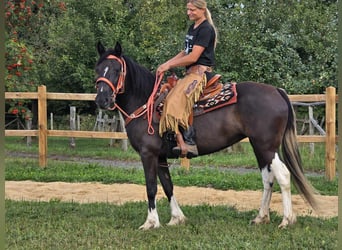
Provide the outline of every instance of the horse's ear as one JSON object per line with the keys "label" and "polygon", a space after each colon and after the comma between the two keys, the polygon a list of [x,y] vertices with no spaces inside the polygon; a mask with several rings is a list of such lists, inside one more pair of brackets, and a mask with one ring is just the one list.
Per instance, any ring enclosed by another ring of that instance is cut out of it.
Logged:
{"label": "horse's ear", "polygon": [[118,42],[117,42],[114,49],[115,50],[115,54],[118,56],[121,56],[122,54],[122,48],[120,43]]}
{"label": "horse's ear", "polygon": [[106,51],[106,50],[104,46],[102,45],[101,41],[98,41],[97,46],[97,50],[100,56],[101,55]]}

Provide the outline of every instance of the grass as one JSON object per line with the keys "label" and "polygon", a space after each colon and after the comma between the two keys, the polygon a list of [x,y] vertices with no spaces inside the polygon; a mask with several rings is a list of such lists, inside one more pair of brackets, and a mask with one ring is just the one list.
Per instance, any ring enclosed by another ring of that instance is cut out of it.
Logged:
{"label": "grass", "polygon": [[[125,151],[121,150],[120,145],[117,143],[115,147],[109,147],[109,139],[94,139],[76,138],[76,147],[72,149],[69,146],[69,138],[49,137],[48,140],[48,152],[49,156],[59,155],[68,156],[76,156],[97,159],[95,158],[128,160],[139,161],[140,159],[138,154],[130,147]],[[225,150],[209,155],[198,157],[191,160],[191,165],[212,166],[216,166],[230,168],[235,167],[256,168],[257,164],[253,151],[249,143],[242,143],[234,146],[232,152]],[[300,151],[304,165],[306,171],[325,172],[325,147],[324,143],[315,143],[315,149],[314,154],[310,154],[310,148],[308,143],[300,143]],[[38,145],[37,141],[34,141],[31,147],[27,147],[26,144],[25,138],[21,137],[5,137],[5,148],[6,152],[22,152],[38,154]]]}
{"label": "grass", "polygon": [[[186,224],[174,227],[164,226],[158,230],[142,231],[136,229],[146,220],[146,202],[127,203],[121,206],[107,203],[82,204],[52,200],[48,202],[35,202],[6,200],[6,249],[276,249],[337,249],[337,218],[323,219],[308,217],[298,217],[298,223],[282,231],[276,228],[282,219],[276,213],[271,213],[271,223],[267,225],[251,226],[248,222],[257,215],[257,211],[240,212],[232,207],[203,205],[199,206],[181,206],[188,219]],[[20,152],[38,154],[38,147],[35,142],[30,148],[22,138],[6,137],[5,180],[30,180],[46,182],[55,181],[78,182],[129,183],[145,184],[142,167],[136,167],[139,156],[130,149],[125,153],[118,147],[108,148],[109,140],[93,139],[76,139],[76,148],[71,150],[68,146],[70,140],[61,138],[49,138],[49,154],[48,167],[44,169],[38,168],[38,158],[15,157]],[[247,144],[242,144],[242,149],[229,153],[225,151],[212,155],[192,159],[190,171],[180,168],[175,160],[171,172],[175,186],[199,186],[212,187],[217,189],[256,190],[263,189],[259,171],[248,171],[241,173],[233,170],[237,167],[256,168],[254,156]],[[305,170],[320,172],[324,171],[324,148],[318,144],[312,157],[306,148],[301,148]],[[338,181],[329,182],[321,175],[309,175],[310,183],[324,195],[337,195],[338,191],[337,185]],[[170,218],[170,209],[167,201],[163,199],[158,204],[158,210],[162,225],[166,224]],[[80,162],[77,157],[85,157],[92,159],[126,160],[125,167],[121,166],[122,162],[118,160],[118,166],[105,166],[98,162]],[[63,156],[74,157],[76,159],[54,160],[52,156]],[[279,192],[279,187],[275,184],[275,190]]]}
{"label": "grass", "polygon": [[[5,161],[6,168],[5,175],[5,180],[29,180],[47,182],[57,181],[74,182],[100,182],[108,184],[111,183],[131,183],[144,185],[145,181],[142,167],[140,168],[127,166],[123,167],[105,167],[97,164],[61,161],[49,161],[49,167],[42,169],[38,167],[38,161],[34,159],[6,158]],[[247,172],[243,174],[233,171],[228,171],[222,168],[212,167],[193,167],[188,171],[182,168],[176,166],[171,169],[171,173],[174,184],[180,186],[192,186],[211,187],[224,190],[230,189],[239,190],[262,190],[262,182],[260,174],[258,171]],[[337,195],[338,191],[338,181],[335,180],[331,182],[326,180],[323,176],[309,176],[308,178],[314,187],[324,195]],[[275,182],[274,191],[280,191],[279,187]],[[292,192],[296,193],[296,189],[292,188]]]}
{"label": "grass", "polygon": [[[254,249],[337,249],[337,218],[325,220],[308,217],[299,217],[296,225],[284,230],[278,230],[277,225],[282,219],[275,214],[271,215],[272,220],[270,224],[258,226],[249,226],[249,220],[255,216],[258,211],[240,212],[231,207],[221,206],[186,206],[182,207],[188,219],[186,224],[174,227],[164,226],[157,230],[143,231],[137,230],[137,226],[143,224],[146,214],[146,206],[145,202],[128,203],[120,206],[105,203],[85,204],[52,202],[26,202],[6,201],[6,220],[11,224],[6,227],[7,243],[7,249]],[[164,200],[158,203],[158,209],[162,224],[167,223],[170,217],[168,203]]]}

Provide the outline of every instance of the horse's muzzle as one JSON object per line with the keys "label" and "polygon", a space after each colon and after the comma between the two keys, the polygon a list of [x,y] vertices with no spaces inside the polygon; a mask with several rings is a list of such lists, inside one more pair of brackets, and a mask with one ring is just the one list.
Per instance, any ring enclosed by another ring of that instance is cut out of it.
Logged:
{"label": "horse's muzzle", "polygon": [[114,101],[112,97],[107,95],[104,95],[100,93],[96,95],[95,101],[96,105],[101,109],[108,109],[113,105]]}

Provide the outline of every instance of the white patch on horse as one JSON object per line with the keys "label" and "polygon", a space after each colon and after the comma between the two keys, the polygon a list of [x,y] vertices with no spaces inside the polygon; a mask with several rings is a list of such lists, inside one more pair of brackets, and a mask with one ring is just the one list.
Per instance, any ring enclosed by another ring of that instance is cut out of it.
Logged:
{"label": "white patch on horse", "polygon": [[262,218],[266,217],[265,218],[265,220],[269,220],[270,216],[269,213],[269,209],[272,196],[272,191],[274,178],[274,174],[272,173],[272,169],[267,166],[263,168],[261,173],[262,177],[262,181],[264,185],[264,191],[262,197],[260,210],[259,215]]}
{"label": "white patch on horse", "polygon": [[291,192],[290,181],[290,173],[285,165],[279,158],[278,154],[276,152],[275,155],[270,166],[265,166],[261,171],[263,181],[264,189],[260,208],[259,213],[256,218],[251,222],[255,224],[268,223],[270,222],[269,210],[272,193],[272,189],[274,180],[276,178],[281,189],[283,204],[283,219],[279,227],[282,228],[288,225],[296,222],[296,217],[292,210]]}
{"label": "white patch on horse", "polygon": [[290,224],[292,224],[296,222],[296,217],[292,210],[291,189],[290,177],[290,173],[288,169],[284,163],[280,160],[278,155],[276,152],[274,159],[273,159],[271,164],[271,168],[277,181],[280,186],[282,195],[284,213],[283,220],[279,227],[285,227]]}
{"label": "white patch on horse", "polygon": [[101,92],[103,92],[103,86],[101,86],[100,91]]}
{"label": "white patch on horse", "polygon": [[178,204],[174,196],[172,196],[170,201],[171,213],[171,218],[168,224],[169,225],[176,225],[181,224],[185,222],[186,218],[183,213]]}
{"label": "white patch on horse", "polygon": [[104,70],[103,78],[104,76],[105,78],[105,76],[109,69],[108,65]]}
{"label": "white patch on horse", "polygon": [[272,195],[272,190],[274,178],[274,175],[271,168],[267,166],[265,166],[262,170],[261,174],[262,176],[264,189],[262,197],[261,206],[260,208],[258,217],[256,219],[255,223],[269,223],[270,219],[269,212],[269,208]]}
{"label": "white patch on horse", "polygon": [[151,210],[148,210],[148,214],[147,218],[145,222],[142,226],[139,227],[139,229],[146,230],[155,228],[159,228],[160,226],[159,215],[158,217],[157,209],[155,208]]}

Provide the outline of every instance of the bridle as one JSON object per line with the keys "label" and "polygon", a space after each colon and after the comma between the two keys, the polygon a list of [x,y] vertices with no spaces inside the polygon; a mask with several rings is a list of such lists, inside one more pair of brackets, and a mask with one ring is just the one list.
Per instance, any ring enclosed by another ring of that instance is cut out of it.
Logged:
{"label": "bridle", "polygon": [[126,63],[124,59],[113,55],[108,55],[106,59],[112,60],[116,60],[120,63],[121,67],[121,70],[117,85],[116,86],[108,79],[104,77],[99,77],[96,81],[96,87],[100,81],[104,82],[111,88],[113,92],[113,96],[124,93],[124,84],[126,73]]}
{"label": "bridle", "polygon": [[[154,134],[154,130],[152,124],[152,119],[154,102],[154,98],[156,94],[164,75],[164,73],[155,76],[156,78],[153,90],[146,104],[143,105],[136,110],[132,114],[128,114],[115,102],[113,107],[107,109],[112,110],[116,108],[126,117],[126,125],[133,119],[137,118],[147,113],[148,125],[148,134]],[[99,77],[96,81],[96,88],[99,82],[104,82],[111,88],[113,92],[112,97],[114,97],[118,94],[124,93],[125,85],[124,85],[126,74],[126,63],[124,59],[113,55],[108,55],[106,59],[115,60],[119,62],[121,66],[121,70],[119,78],[116,86],[108,79],[104,77]]]}

